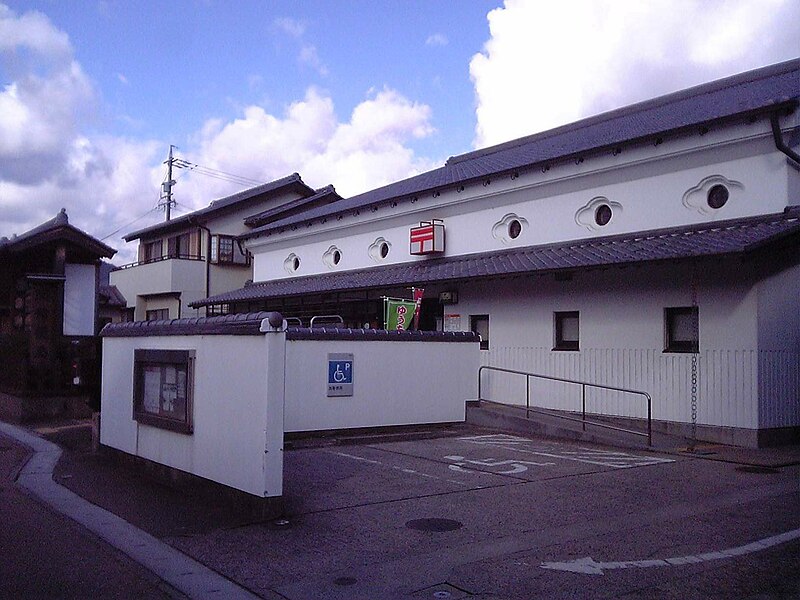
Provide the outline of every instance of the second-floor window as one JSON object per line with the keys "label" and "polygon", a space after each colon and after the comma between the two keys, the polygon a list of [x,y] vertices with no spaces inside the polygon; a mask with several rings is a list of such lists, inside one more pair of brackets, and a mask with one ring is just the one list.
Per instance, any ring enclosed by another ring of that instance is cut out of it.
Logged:
{"label": "second-floor window", "polygon": [[162,250],[163,244],[161,239],[156,241],[144,243],[143,247],[144,249],[143,253],[142,260],[146,262],[157,260],[162,258]]}
{"label": "second-floor window", "polygon": [[239,245],[233,236],[219,235],[213,235],[211,246],[211,258],[210,262],[216,264],[230,264],[245,265],[249,264],[249,258],[247,254],[240,249]]}
{"label": "second-floor window", "polygon": [[168,238],[168,256],[172,258],[181,257],[183,258],[192,257],[194,254],[192,250],[191,238],[191,234],[188,233],[179,235]]}

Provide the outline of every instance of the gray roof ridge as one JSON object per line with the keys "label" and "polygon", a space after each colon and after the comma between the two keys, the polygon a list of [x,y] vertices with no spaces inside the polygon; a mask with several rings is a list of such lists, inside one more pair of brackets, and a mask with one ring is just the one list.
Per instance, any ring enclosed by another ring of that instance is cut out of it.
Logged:
{"label": "gray roof ridge", "polygon": [[266,192],[276,191],[291,185],[297,185],[306,190],[310,196],[316,192],[309,186],[303,182],[301,176],[296,172],[287,176],[265,183],[213,200],[206,206],[168,221],[161,222],[132,232],[124,236],[125,241],[129,242],[140,237],[144,234],[157,232],[162,229],[168,229],[177,225],[189,223],[194,219],[211,214],[223,209],[229,208]]}
{"label": "gray roof ridge", "polygon": [[405,262],[388,265],[366,267],[344,271],[311,274],[296,277],[250,283],[246,288],[255,288],[272,284],[287,279],[298,281],[325,276],[332,276],[389,268],[398,268],[421,265],[442,261],[453,263],[466,262],[482,257],[494,257],[509,256],[527,252],[547,250],[553,248],[568,248],[581,249],[602,244],[606,245],[644,238],[662,238],[681,235],[690,235],[715,230],[740,228],[789,220],[800,220],[800,205],[786,207],[783,212],[746,217],[734,218],[721,221],[699,223],[587,238],[579,240],[572,240],[478,252],[455,256],[442,256],[429,259]]}
{"label": "gray roof ridge", "polygon": [[93,244],[107,257],[113,256],[117,251],[93,236],[73,225],[69,223],[69,219],[65,208],[62,208],[55,217],[18,235],[14,235],[10,238],[0,238],[0,248],[13,246],[18,243],[22,243],[35,237],[58,229],[62,229],[70,231],[86,239],[87,242]]}
{"label": "gray roof ridge", "polygon": [[686,99],[765,79],[777,75],[800,69],[800,58],[797,58],[756,69],[739,73],[679,90],[593,115],[573,122],[480,149],[449,157],[444,165],[452,165],[483,157],[544,139],[618,118],[629,116],[640,112]]}

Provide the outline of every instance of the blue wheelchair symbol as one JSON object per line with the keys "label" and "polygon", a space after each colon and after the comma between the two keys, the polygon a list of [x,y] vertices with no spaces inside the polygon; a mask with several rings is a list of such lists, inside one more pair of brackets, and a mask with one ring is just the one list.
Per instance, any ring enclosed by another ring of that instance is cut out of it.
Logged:
{"label": "blue wheelchair symbol", "polygon": [[352,384],[352,361],[329,361],[328,380],[328,384]]}

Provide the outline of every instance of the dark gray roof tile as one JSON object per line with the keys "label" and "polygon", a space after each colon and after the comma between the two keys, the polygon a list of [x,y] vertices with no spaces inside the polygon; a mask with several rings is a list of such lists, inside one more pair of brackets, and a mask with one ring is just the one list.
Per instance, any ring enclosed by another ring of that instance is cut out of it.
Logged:
{"label": "dark gray roof tile", "polygon": [[349,290],[355,290],[461,280],[547,271],[555,271],[729,254],[746,253],[786,236],[800,237],[800,207],[794,207],[782,213],[734,220],[604,237],[461,256],[435,258],[366,269],[275,280],[251,285],[244,288],[196,302],[191,306],[239,302]]}
{"label": "dark gray roof tile", "polygon": [[275,222],[261,229],[259,233],[268,233],[297,223],[310,221],[389,201],[426,193],[440,188],[588,153],[604,151],[610,148],[651,138],[754,114],[770,112],[781,106],[795,107],[800,93],[800,60],[796,59],[705,84],[592,117],[551,130],[450,158],[444,166],[346,199],[329,206],[318,207]]}

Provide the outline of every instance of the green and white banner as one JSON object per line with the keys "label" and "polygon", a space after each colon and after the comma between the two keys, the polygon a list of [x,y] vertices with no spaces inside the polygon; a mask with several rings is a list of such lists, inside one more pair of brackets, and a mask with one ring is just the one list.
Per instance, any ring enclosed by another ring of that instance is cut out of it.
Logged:
{"label": "green and white banner", "polygon": [[412,328],[416,307],[416,303],[411,300],[384,298],[384,321],[386,330],[407,330]]}

